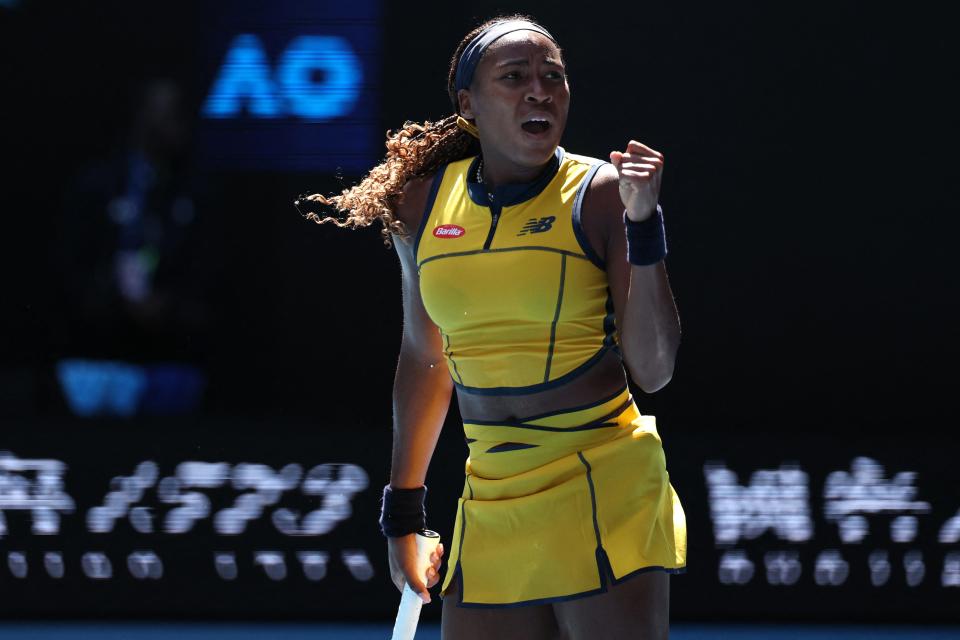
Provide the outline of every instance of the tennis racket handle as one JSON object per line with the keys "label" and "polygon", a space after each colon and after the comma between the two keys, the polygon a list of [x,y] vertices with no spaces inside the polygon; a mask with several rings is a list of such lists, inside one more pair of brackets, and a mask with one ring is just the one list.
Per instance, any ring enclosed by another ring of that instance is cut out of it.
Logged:
{"label": "tennis racket handle", "polygon": [[[413,640],[419,618],[420,611],[423,603],[419,595],[410,588],[409,584],[405,583],[402,594],[398,613],[393,631],[392,640]],[[427,584],[426,572],[431,565],[430,556],[436,549],[440,541],[440,536],[436,532],[425,529],[417,533],[415,538],[417,551],[417,574]]]}

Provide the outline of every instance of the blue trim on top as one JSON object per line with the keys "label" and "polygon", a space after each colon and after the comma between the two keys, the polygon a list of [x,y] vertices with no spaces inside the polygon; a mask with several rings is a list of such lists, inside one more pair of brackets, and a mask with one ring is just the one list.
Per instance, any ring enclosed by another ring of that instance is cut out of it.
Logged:
{"label": "blue trim on top", "polygon": [[475,156],[468,168],[466,174],[466,184],[468,195],[473,202],[481,206],[488,207],[493,203],[500,207],[512,206],[534,198],[544,190],[558,172],[565,154],[563,147],[558,146],[550,160],[541,174],[531,182],[505,184],[495,187],[494,191],[489,195],[484,185],[476,182],[476,171],[480,161],[480,156]]}
{"label": "blue trim on top", "polygon": [[615,350],[608,346],[604,345],[590,358],[571,371],[547,383],[537,383],[532,385],[513,387],[506,386],[502,387],[473,387],[454,381],[457,389],[474,395],[524,395],[558,387],[581,375],[601,360],[606,351]]}
{"label": "blue trim on top", "polygon": [[501,205],[493,202],[490,202],[489,206],[491,213],[491,224],[482,249],[485,252],[489,250],[497,228],[498,222],[500,218],[502,209]]}
{"label": "blue trim on top", "polygon": [[574,233],[579,245],[591,262],[600,269],[605,270],[605,263],[591,246],[587,237],[582,227],[581,217],[583,200],[586,192],[591,182],[595,175],[604,164],[610,164],[601,161],[591,167],[578,188],[574,202],[572,216],[572,221]]}
{"label": "blue trim on top", "polygon": [[417,253],[421,237],[430,217],[434,203],[445,173],[448,164],[444,164],[437,170],[430,188],[423,213],[416,235],[414,245],[414,261],[417,262]]}
{"label": "blue trim on top", "polygon": [[566,255],[561,254],[560,275],[557,302],[554,317],[551,325],[550,338],[543,382],[544,384],[549,382],[550,369],[555,348],[556,328],[560,315],[563,298],[565,281],[566,261]]}
{"label": "blue trim on top", "polygon": [[607,294],[605,306],[605,316],[603,320],[603,327],[604,335],[603,346],[609,348],[613,348],[619,355],[620,353],[615,337],[616,329],[616,321],[615,310],[611,291],[607,286]]}
{"label": "blue trim on top", "polygon": [[425,259],[417,265],[419,269],[425,264],[435,260],[447,258],[460,257],[479,254],[518,251],[542,251],[562,254],[566,256],[583,260],[589,259],[582,255],[566,250],[553,247],[534,245],[526,246],[479,249],[445,253],[435,255]]}
{"label": "blue trim on top", "polygon": [[[441,330],[441,334],[446,340],[446,348],[447,356],[450,362],[453,366],[454,372],[457,378],[462,384],[462,378],[458,370],[455,359],[454,359],[451,351],[450,350],[450,342],[449,335],[444,333]],[[458,381],[454,380],[455,384]]]}

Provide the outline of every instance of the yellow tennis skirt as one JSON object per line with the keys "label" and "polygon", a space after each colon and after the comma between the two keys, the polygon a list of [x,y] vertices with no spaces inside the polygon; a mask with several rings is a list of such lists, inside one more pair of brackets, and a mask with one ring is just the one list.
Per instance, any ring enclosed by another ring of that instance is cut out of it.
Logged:
{"label": "yellow tennis skirt", "polygon": [[463,494],[460,498],[441,597],[445,595],[454,575],[460,574],[460,607],[505,607],[559,601],[605,592],[609,587],[645,570],[683,571],[686,564],[686,522],[681,503],[669,481],[663,448],[653,416],[641,416],[626,386],[619,393],[588,406],[536,416],[513,423],[472,421],[463,423],[469,448]]}

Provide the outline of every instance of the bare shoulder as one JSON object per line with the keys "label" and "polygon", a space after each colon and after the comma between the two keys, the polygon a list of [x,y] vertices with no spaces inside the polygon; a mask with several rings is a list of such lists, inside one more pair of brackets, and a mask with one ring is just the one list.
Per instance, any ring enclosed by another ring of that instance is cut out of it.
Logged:
{"label": "bare shoulder", "polygon": [[394,207],[394,215],[404,225],[406,232],[403,236],[393,235],[394,244],[402,265],[405,277],[412,277],[416,272],[414,250],[415,239],[425,212],[426,204],[436,171],[423,176],[408,179],[397,198]]}
{"label": "bare shoulder", "polygon": [[585,193],[581,211],[581,223],[591,245],[600,256],[605,258],[605,252],[611,233],[622,230],[622,216],[624,208],[619,192],[619,175],[615,166],[605,162],[597,171]]}
{"label": "bare shoulder", "polygon": [[407,181],[398,196],[394,210],[394,215],[405,225],[407,232],[406,238],[413,238],[421,222],[429,192],[436,172],[433,172],[424,176],[412,178]]}
{"label": "bare shoulder", "polygon": [[616,167],[610,163],[604,163],[599,169],[588,187],[583,201],[583,213],[594,218],[601,217],[612,217],[619,220],[623,212],[623,205],[619,193],[619,177]]}

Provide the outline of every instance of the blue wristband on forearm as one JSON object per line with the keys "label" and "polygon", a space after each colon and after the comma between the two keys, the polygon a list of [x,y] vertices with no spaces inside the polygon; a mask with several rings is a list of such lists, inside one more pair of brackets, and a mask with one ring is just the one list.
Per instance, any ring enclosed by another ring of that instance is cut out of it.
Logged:
{"label": "blue wristband on forearm", "polygon": [[398,537],[417,532],[425,528],[426,524],[425,502],[426,486],[411,489],[393,488],[389,484],[384,487],[383,493],[381,516],[379,522],[383,534],[388,537]]}
{"label": "blue wristband on forearm", "polygon": [[655,213],[645,220],[640,222],[636,222],[629,219],[625,210],[623,216],[625,226],[627,242],[627,259],[630,264],[642,266],[652,265],[664,259],[667,253],[664,222],[661,208],[658,203]]}

